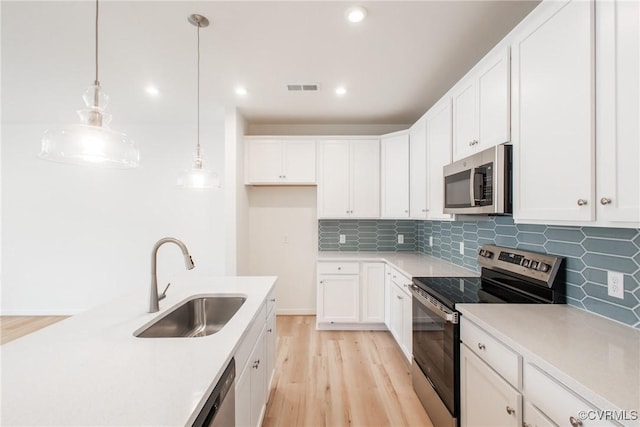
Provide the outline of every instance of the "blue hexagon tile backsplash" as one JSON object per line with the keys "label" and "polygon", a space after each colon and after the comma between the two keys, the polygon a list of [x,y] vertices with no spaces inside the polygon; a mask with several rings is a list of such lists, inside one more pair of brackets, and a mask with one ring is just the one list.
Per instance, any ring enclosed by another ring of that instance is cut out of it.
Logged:
{"label": "blue hexagon tile backsplash", "polygon": [[[493,217],[478,221],[463,221],[363,220],[319,220],[319,251],[416,251],[428,254],[477,271],[476,253],[480,244],[491,244],[559,255],[566,257],[568,304],[640,328],[640,230],[636,229],[514,224],[512,217]],[[624,273],[624,299],[609,297],[607,291],[607,270]],[[404,243],[398,244],[397,234],[404,235]],[[345,235],[345,244],[338,243],[340,234]],[[464,247],[464,255],[460,255],[460,242]],[[431,236],[432,246],[428,245]]]}

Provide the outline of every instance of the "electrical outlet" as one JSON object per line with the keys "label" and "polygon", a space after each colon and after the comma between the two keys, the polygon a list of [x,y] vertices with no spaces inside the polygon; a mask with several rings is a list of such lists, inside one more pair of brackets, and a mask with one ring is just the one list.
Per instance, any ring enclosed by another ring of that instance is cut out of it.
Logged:
{"label": "electrical outlet", "polygon": [[404,235],[402,234],[398,234],[397,237],[398,244],[403,244],[404,242]]}
{"label": "electrical outlet", "polygon": [[459,287],[460,291],[464,293],[464,279],[460,278],[459,281]]}
{"label": "electrical outlet", "polygon": [[340,234],[339,237],[339,243],[343,244],[346,243],[346,236],[344,234]]}
{"label": "electrical outlet", "polygon": [[459,249],[459,253],[462,255],[464,255],[464,242],[460,242]]}
{"label": "electrical outlet", "polygon": [[611,271],[607,271],[608,291],[608,295],[614,297],[621,299],[624,299],[624,277],[623,273]]}
{"label": "electrical outlet", "polygon": [[432,247],[433,245],[433,236],[429,236],[429,247]]}

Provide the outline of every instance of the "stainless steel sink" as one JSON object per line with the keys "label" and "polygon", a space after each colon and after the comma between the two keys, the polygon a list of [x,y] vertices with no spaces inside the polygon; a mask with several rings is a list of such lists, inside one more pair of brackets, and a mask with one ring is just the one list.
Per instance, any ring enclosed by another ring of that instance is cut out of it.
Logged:
{"label": "stainless steel sink", "polygon": [[146,338],[175,337],[199,337],[211,335],[221,330],[245,302],[246,298],[237,296],[216,296],[214,297],[196,297],[186,301],[169,313],[144,329],[134,333],[135,337]]}

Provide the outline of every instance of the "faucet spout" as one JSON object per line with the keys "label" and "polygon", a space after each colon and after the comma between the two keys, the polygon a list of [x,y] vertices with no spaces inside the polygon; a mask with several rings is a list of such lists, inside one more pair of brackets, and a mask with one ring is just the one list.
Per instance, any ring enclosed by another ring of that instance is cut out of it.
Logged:
{"label": "faucet spout", "polygon": [[[154,313],[159,311],[159,299],[157,284],[157,252],[162,245],[166,243],[174,243],[181,249],[185,263],[185,267],[189,270],[193,269],[195,266],[187,248],[183,242],[175,238],[170,237],[166,237],[159,240],[153,247],[151,261],[151,280],[149,313]],[[166,293],[166,288],[162,296],[163,298]]]}

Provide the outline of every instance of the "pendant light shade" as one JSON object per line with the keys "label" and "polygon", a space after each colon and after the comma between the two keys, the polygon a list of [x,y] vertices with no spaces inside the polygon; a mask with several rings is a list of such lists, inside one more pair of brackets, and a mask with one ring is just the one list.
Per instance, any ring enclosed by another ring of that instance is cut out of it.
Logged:
{"label": "pendant light shade", "polygon": [[102,91],[98,77],[98,0],[96,0],[95,37],[95,56],[96,74],[94,84],[89,86],[82,97],[86,108],[77,111],[82,123],[47,130],[43,136],[41,150],[39,157],[43,159],[62,163],[81,164],[88,164],[116,168],[133,168],[138,166],[139,160],[139,152],[133,141],[123,133],[108,128],[112,116],[105,111],[108,101],[108,96]]}
{"label": "pendant light shade", "polygon": [[204,167],[203,155],[200,143],[200,28],[206,28],[209,24],[208,19],[201,15],[193,14],[188,17],[188,21],[193,25],[197,27],[197,143],[194,155],[194,161],[192,167],[183,171],[178,175],[177,183],[178,187],[194,189],[205,189],[220,188],[220,180],[218,175],[209,170]]}

